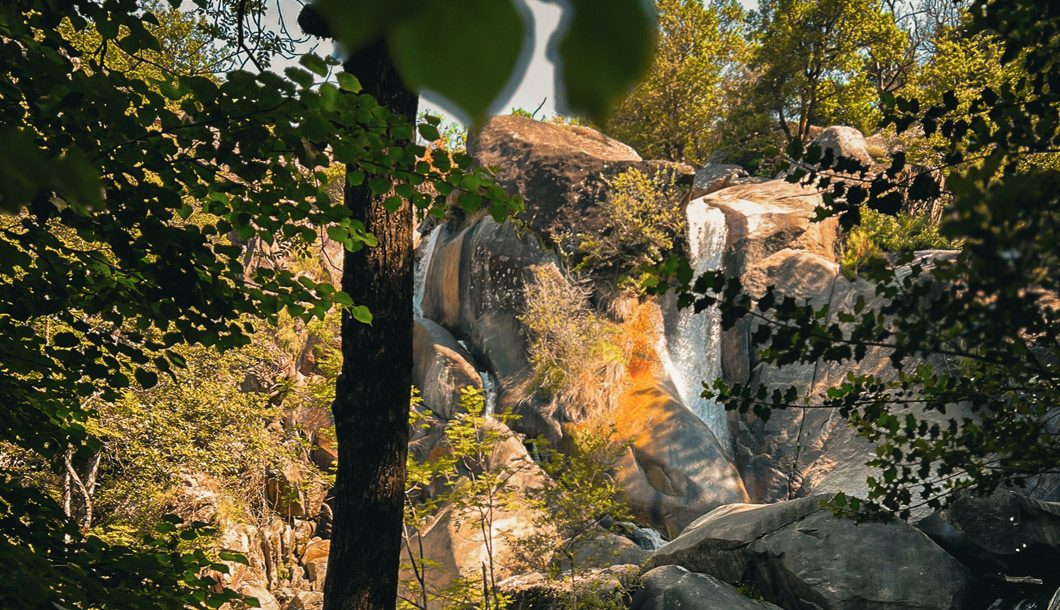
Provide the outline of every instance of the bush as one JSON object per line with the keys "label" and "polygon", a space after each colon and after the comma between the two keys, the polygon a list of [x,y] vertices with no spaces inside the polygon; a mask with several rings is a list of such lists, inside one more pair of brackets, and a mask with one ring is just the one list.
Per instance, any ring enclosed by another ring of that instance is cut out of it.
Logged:
{"label": "bush", "polygon": [[98,419],[90,426],[105,445],[96,500],[104,529],[122,531],[130,526],[144,530],[176,507],[183,473],[203,473],[215,479],[222,486],[238,515],[260,501],[248,489],[264,489],[262,478],[270,461],[280,462],[291,457],[266,428],[279,417],[279,409],[269,404],[264,393],[240,391],[239,386],[247,370],[267,355],[253,347],[220,353],[209,347],[178,348],[187,361],[187,369],[176,370],[174,379],[161,375],[159,384],[148,390],[133,387],[124,391],[118,401],[98,405]]}
{"label": "bush", "polygon": [[860,270],[875,261],[882,260],[886,253],[900,254],[929,249],[951,249],[957,246],[939,234],[938,225],[926,214],[913,215],[902,213],[896,216],[887,215],[862,206],[860,224],[851,231],[846,238],[842,263],[843,274],[849,279],[854,279]]}
{"label": "bush", "polygon": [[600,234],[580,234],[576,236],[578,244],[573,255],[576,271],[586,271],[615,279],[619,286],[630,284],[638,285],[642,278],[641,269],[644,265],[657,265],[674,248],[685,227],[684,208],[680,205],[684,192],[675,186],[675,172],[661,170],[650,175],[635,169],[630,169],[607,181],[609,196],[602,204],[607,214],[607,225]]}
{"label": "bush", "polygon": [[586,413],[599,413],[611,409],[615,392],[611,391],[625,376],[626,353],[619,340],[619,326],[595,315],[589,305],[589,288],[582,283],[568,279],[553,266],[537,269],[532,282],[525,287],[526,310],[518,319],[526,326],[530,340],[530,361],[534,369],[532,387],[550,396],[555,404],[562,404],[567,420],[583,420]]}

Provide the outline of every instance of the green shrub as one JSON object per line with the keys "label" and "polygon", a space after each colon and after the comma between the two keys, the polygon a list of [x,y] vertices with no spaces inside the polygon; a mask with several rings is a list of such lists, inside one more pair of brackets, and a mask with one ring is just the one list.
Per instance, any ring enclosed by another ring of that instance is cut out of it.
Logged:
{"label": "green shrub", "polygon": [[578,234],[573,259],[576,271],[585,271],[615,279],[619,286],[630,284],[639,285],[642,266],[658,264],[674,248],[685,227],[685,216],[681,202],[684,192],[675,186],[675,172],[661,170],[651,175],[632,168],[607,181],[609,191],[607,199],[601,203],[607,214],[607,225],[600,234]]}
{"label": "green shrub", "polygon": [[849,279],[856,277],[859,271],[874,261],[881,261],[886,253],[900,254],[929,249],[950,249],[957,246],[939,234],[938,225],[927,214],[913,215],[902,213],[896,216],[887,215],[862,206],[860,224],[851,231],[846,238],[842,263],[843,274]]}
{"label": "green shrub", "polygon": [[601,413],[613,406],[614,388],[624,379],[626,354],[620,340],[618,326],[596,315],[589,305],[589,289],[584,284],[566,277],[555,267],[549,266],[537,270],[532,281],[525,288],[526,309],[519,319],[528,330],[530,361],[534,369],[532,387],[550,397],[556,405],[562,405],[568,419],[581,421],[586,413]]}
{"label": "green shrub", "polygon": [[238,520],[266,512],[261,494],[267,469],[296,459],[294,447],[289,447],[268,428],[280,418],[280,407],[272,405],[266,393],[240,391],[240,385],[248,371],[271,356],[259,347],[248,347],[221,353],[210,347],[179,347],[174,349],[187,361],[187,368],[174,370],[174,377],[160,375],[157,386],[146,390],[135,386],[123,391],[119,400],[97,405],[98,418],[90,423],[90,430],[104,445],[95,500],[102,534],[123,538],[134,532],[145,533],[165,513],[177,509],[184,475],[198,473],[208,475],[219,487],[219,509]]}

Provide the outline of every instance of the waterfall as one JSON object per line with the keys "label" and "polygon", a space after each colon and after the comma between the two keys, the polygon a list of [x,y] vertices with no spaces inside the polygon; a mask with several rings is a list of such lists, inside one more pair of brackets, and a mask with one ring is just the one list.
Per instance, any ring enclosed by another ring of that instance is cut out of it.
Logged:
{"label": "waterfall", "polygon": [[[664,367],[672,378],[685,405],[709,427],[725,449],[731,450],[725,411],[713,401],[701,398],[702,382],[710,383],[721,375],[720,354],[720,314],[715,307],[696,313],[690,307],[676,312],[676,326],[666,330],[666,350],[660,350]],[[720,269],[727,234],[724,215],[719,209],[709,207],[701,198],[688,204],[687,215],[690,261],[696,276],[708,271]]]}
{"label": "waterfall", "polygon": [[440,232],[441,223],[430,232],[424,253],[415,261],[414,272],[414,315],[423,317],[422,304],[423,294],[428,269],[432,260],[438,237]]}
{"label": "waterfall", "polygon": [[[495,412],[497,394],[496,383],[491,373],[484,367],[480,368],[476,362],[472,361],[472,364],[476,369],[482,381],[484,401],[483,414],[488,419],[492,419]],[[470,354],[471,350],[468,344],[465,340],[458,340],[458,343]]]}
{"label": "waterfall", "polygon": [[640,548],[650,551],[654,551],[660,549],[667,544],[658,531],[650,528],[640,527],[632,523],[624,522],[623,525],[631,526],[632,530],[631,538]]}

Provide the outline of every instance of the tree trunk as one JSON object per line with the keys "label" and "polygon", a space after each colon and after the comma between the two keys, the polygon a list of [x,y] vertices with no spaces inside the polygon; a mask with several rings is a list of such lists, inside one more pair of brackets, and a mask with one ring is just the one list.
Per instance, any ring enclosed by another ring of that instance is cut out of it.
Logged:
{"label": "tree trunk", "polygon": [[[395,607],[401,541],[412,361],[413,293],[412,211],[408,204],[390,214],[366,186],[346,187],[345,201],[352,211],[378,239],[378,246],[346,254],[341,285],[357,304],[367,306],[373,314],[372,325],[361,324],[347,314],[342,317],[342,364],[333,405],[338,449],[338,466],[333,505],[334,517],[323,610],[375,610]],[[351,57],[344,67],[358,77],[365,91],[394,113],[415,121],[418,97],[404,88],[380,42]]]}

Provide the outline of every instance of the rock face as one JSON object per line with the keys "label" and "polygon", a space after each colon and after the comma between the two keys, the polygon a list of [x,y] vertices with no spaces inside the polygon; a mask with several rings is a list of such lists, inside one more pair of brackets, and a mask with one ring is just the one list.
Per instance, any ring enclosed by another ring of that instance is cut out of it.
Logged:
{"label": "rock face", "polygon": [[692,188],[691,198],[697,198],[731,186],[740,184],[761,182],[763,179],[751,177],[745,169],[738,165],[726,164],[715,164],[709,163],[703,167],[696,170]]}
{"label": "rock face", "polygon": [[667,565],[650,570],[642,576],[643,588],[633,597],[631,610],[672,610],[676,609],[715,610],[781,610],[776,606],[767,602],[751,599],[740,594],[736,588],[708,575],[693,573],[679,566]]}
{"label": "rock face", "polygon": [[424,317],[435,322],[455,337],[466,341],[476,361],[485,366],[497,379],[497,409],[512,408],[521,418],[514,423],[518,431],[535,436],[541,433],[554,442],[561,436],[559,424],[530,407],[527,385],[532,373],[527,357],[527,336],[518,318],[524,310],[524,288],[538,265],[552,264],[554,258],[544,251],[532,236],[518,234],[510,224],[501,225],[484,216],[459,227],[447,223],[439,227],[433,256],[426,272],[422,305]]}
{"label": "rock face", "polygon": [[768,505],[736,505],[719,508],[692,523],[679,537],[655,553],[649,565],[679,565],[695,572],[705,573],[731,584],[750,582],[767,599],[789,610],[899,610],[939,610],[964,608],[971,580],[970,572],[917,529],[902,522],[856,524],[850,520],[836,520],[828,510],[819,507],[820,496]]}
{"label": "rock face", "polygon": [[741,185],[724,189],[706,196],[703,201],[709,206],[719,208],[725,215],[728,234],[722,265],[729,275],[741,275],[769,256],[785,248],[800,250],[819,255],[835,263],[838,236],[836,219],[831,219],[820,222],[812,222],[816,207],[823,204],[819,193],[811,188],[777,179],[765,183]]}
{"label": "rock face", "polygon": [[633,383],[621,401],[621,410],[616,415],[616,428],[619,438],[632,439],[631,445],[618,461],[618,477],[633,511],[637,518],[672,538],[699,516],[723,504],[747,501],[748,497],[738,473],[709,428],[676,398],[676,388],[649,377]]}
{"label": "rock face", "polygon": [[[761,296],[770,285],[780,294],[807,300],[817,307],[845,298],[846,281],[839,272],[836,253],[839,238],[835,219],[812,223],[815,207],[823,204],[817,191],[780,180],[725,188],[703,198],[701,202],[724,213],[727,233],[721,267],[727,275],[739,277],[752,296]],[[769,502],[809,494],[825,488],[844,489],[848,483],[864,487],[867,444],[859,441],[829,410],[789,410],[776,412],[765,422],[750,414],[729,413],[729,424],[733,458],[752,501]],[[721,333],[721,371],[726,382],[760,384],[772,389],[796,385],[805,395],[829,383],[812,364],[777,367],[758,364],[750,337],[754,329],[748,319]]]}

